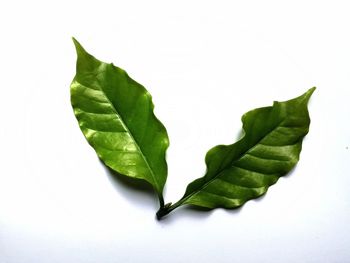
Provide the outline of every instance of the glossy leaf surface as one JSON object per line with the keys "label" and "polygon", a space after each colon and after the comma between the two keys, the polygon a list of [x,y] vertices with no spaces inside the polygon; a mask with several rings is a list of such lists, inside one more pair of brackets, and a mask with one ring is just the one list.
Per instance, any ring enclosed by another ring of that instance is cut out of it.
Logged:
{"label": "glossy leaf surface", "polygon": [[284,102],[274,102],[273,106],[255,109],[243,115],[242,120],[245,136],[233,145],[220,145],[213,148],[207,153],[206,158],[207,171],[204,177],[198,179],[189,184],[183,197],[175,206],[189,204],[211,209],[216,207],[231,208],[239,207],[249,200],[263,195],[272,184],[276,183],[279,178],[289,172],[298,162],[304,136],[308,133],[310,121],[307,106],[308,101],[315,88],[312,88],[300,97]]}
{"label": "glossy leaf surface", "polygon": [[158,194],[162,205],[162,193],[167,175],[167,166],[165,158],[165,153],[169,143],[166,130],[159,120],[154,115],[151,95],[144,87],[129,77],[125,71],[113,65],[102,62],[87,53],[77,41],[73,38],[78,56],[76,74],[71,85],[71,102],[80,127],[88,142],[95,150],[100,159],[109,167],[119,173],[130,177],[144,180],[150,183]]}

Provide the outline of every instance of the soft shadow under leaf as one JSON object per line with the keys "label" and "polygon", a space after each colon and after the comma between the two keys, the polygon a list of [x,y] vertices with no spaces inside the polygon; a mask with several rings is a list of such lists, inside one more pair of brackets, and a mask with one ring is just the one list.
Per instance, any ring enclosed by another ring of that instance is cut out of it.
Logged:
{"label": "soft shadow under leaf", "polygon": [[[130,202],[138,206],[143,206],[152,207],[153,209],[157,209],[157,199],[155,195],[154,196],[154,191],[152,187],[146,182],[142,180],[136,180],[116,172],[108,167],[103,165],[107,175],[112,184],[117,191],[121,195]],[[102,165],[104,163],[101,161]]]}

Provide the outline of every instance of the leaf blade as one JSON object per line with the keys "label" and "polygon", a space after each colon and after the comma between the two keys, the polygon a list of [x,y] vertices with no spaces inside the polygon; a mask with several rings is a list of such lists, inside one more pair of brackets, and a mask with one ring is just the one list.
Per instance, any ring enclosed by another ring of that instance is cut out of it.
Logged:
{"label": "leaf blade", "polygon": [[167,175],[167,166],[165,158],[165,153],[169,143],[168,135],[164,126],[156,117],[153,111],[154,107],[150,93],[141,85],[129,77],[125,71],[113,65],[98,60],[84,50],[78,41],[73,38],[78,57],[77,62],[77,72],[71,84],[71,101],[76,118],[83,133],[89,143],[95,150],[100,159],[110,168],[121,174],[138,179],[144,180],[151,184],[156,191],[162,204],[163,200],[162,194]]}
{"label": "leaf blade", "polygon": [[207,171],[205,175],[189,184],[183,197],[176,205],[189,204],[211,209],[221,207],[229,209],[239,207],[249,200],[263,195],[272,184],[276,183],[279,178],[289,172],[298,162],[302,146],[302,139],[308,133],[310,120],[307,108],[307,102],[316,88],[312,88],[304,94],[294,99],[284,102],[274,102],[274,106],[255,109],[248,112],[242,116],[243,129],[246,135],[232,145],[218,145],[207,152],[206,159]]}

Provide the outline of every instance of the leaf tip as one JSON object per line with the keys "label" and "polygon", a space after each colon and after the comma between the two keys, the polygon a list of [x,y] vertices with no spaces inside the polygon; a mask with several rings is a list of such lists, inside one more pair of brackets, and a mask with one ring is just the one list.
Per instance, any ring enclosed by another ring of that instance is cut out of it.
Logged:
{"label": "leaf tip", "polygon": [[316,87],[313,87],[309,89],[306,93],[309,93],[311,97],[312,93],[316,90]]}
{"label": "leaf tip", "polygon": [[80,43],[73,37],[72,36],[72,40],[75,46],[76,50],[76,51],[78,55],[85,54],[87,53]]}
{"label": "leaf tip", "polygon": [[307,100],[305,101],[308,101],[313,93],[316,89],[316,87],[313,87],[311,88],[301,96],[303,97]]}

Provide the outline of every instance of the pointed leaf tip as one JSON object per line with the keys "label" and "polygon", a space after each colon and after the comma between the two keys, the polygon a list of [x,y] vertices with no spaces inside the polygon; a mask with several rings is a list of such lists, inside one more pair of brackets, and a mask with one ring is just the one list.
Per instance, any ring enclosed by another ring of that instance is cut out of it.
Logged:
{"label": "pointed leaf tip", "polygon": [[80,41],[77,41],[73,36],[72,39],[75,46],[78,57],[79,55],[88,54],[79,42]]}
{"label": "pointed leaf tip", "polygon": [[80,48],[81,48],[81,44],[73,37],[72,36],[72,40],[74,44],[77,49]]}
{"label": "pointed leaf tip", "polygon": [[[311,88],[299,97],[299,98],[303,98],[303,102],[304,101],[307,103],[315,90],[316,90],[316,87],[313,87]],[[298,99],[297,97],[296,99]]]}
{"label": "pointed leaf tip", "polygon": [[309,97],[311,96],[316,89],[316,87],[313,87],[309,89],[305,94],[306,95]]}

